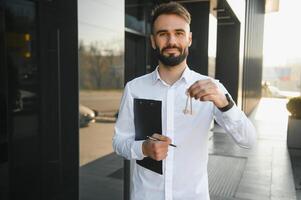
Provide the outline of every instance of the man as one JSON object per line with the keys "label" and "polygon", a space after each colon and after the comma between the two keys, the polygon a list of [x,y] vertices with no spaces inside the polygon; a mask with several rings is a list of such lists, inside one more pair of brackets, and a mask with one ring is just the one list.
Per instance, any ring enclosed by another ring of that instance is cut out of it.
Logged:
{"label": "man", "polygon": [[[207,167],[208,155],[208,131],[214,118],[240,146],[248,148],[252,146],[256,139],[256,133],[252,124],[233,102],[226,89],[218,81],[190,70],[187,65],[186,61],[188,53],[188,48],[192,42],[192,35],[190,31],[190,15],[184,7],[177,3],[173,2],[165,4],[161,4],[154,10],[153,15],[151,42],[159,61],[159,65],[154,72],[135,79],[127,83],[121,103],[120,112],[116,125],[113,141],[113,147],[117,154],[132,160],[141,160],[148,157],[158,161],[163,161],[163,175],[156,173],[133,162],[131,182],[131,200],[209,200]],[[134,98],[158,100],[162,102],[162,133],[155,133],[151,136],[161,141],[147,140],[135,141],[135,131],[133,107]],[[188,96],[192,97],[192,110],[190,108]],[[171,142],[178,147],[170,147]]]}

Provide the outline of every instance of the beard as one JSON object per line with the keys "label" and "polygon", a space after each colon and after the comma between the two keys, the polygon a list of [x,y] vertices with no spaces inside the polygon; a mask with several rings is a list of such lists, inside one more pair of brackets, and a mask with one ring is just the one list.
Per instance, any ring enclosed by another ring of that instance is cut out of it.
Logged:
{"label": "beard", "polygon": [[[188,54],[188,47],[186,47],[183,51],[183,49],[174,45],[175,46],[169,46],[162,48],[162,50],[161,51],[158,47],[154,50],[155,52],[155,54],[159,61],[163,63],[164,65],[168,67],[172,67],[177,65],[181,63],[187,58]],[[163,54],[164,50],[168,49],[169,48],[175,48],[179,50],[180,54],[181,55],[176,56],[173,54],[165,55]]]}

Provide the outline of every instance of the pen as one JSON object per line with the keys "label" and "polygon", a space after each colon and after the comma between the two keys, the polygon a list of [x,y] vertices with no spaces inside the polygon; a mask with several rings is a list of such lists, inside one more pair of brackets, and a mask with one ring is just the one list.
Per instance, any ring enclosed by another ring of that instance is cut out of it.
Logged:
{"label": "pen", "polygon": [[[150,140],[157,141],[163,141],[161,140],[160,139],[149,136],[146,137],[150,139]],[[177,147],[177,146],[173,144],[168,144],[173,147]]]}

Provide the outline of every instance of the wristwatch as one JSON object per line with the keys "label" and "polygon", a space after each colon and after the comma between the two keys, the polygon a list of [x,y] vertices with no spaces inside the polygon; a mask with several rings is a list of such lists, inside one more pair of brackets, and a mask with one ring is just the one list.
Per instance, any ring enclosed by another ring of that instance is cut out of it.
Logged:
{"label": "wristwatch", "polygon": [[230,97],[229,94],[225,94],[226,98],[228,102],[228,105],[224,107],[220,108],[218,108],[220,111],[225,112],[232,108],[234,106],[234,102],[233,101]]}

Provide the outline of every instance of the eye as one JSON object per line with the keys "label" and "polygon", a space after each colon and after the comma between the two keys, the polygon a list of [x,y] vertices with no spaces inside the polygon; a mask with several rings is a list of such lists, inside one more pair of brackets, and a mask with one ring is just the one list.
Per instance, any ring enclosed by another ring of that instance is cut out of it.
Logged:
{"label": "eye", "polygon": [[180,31],[179,31],[175,33],[177,34],[175,35],[180,36],[184,36],[184,32]]}
{"label": "eye", "polygon": [[166,32],[162,32],[158,34],[160,37],[166,36],[168,34]]}

